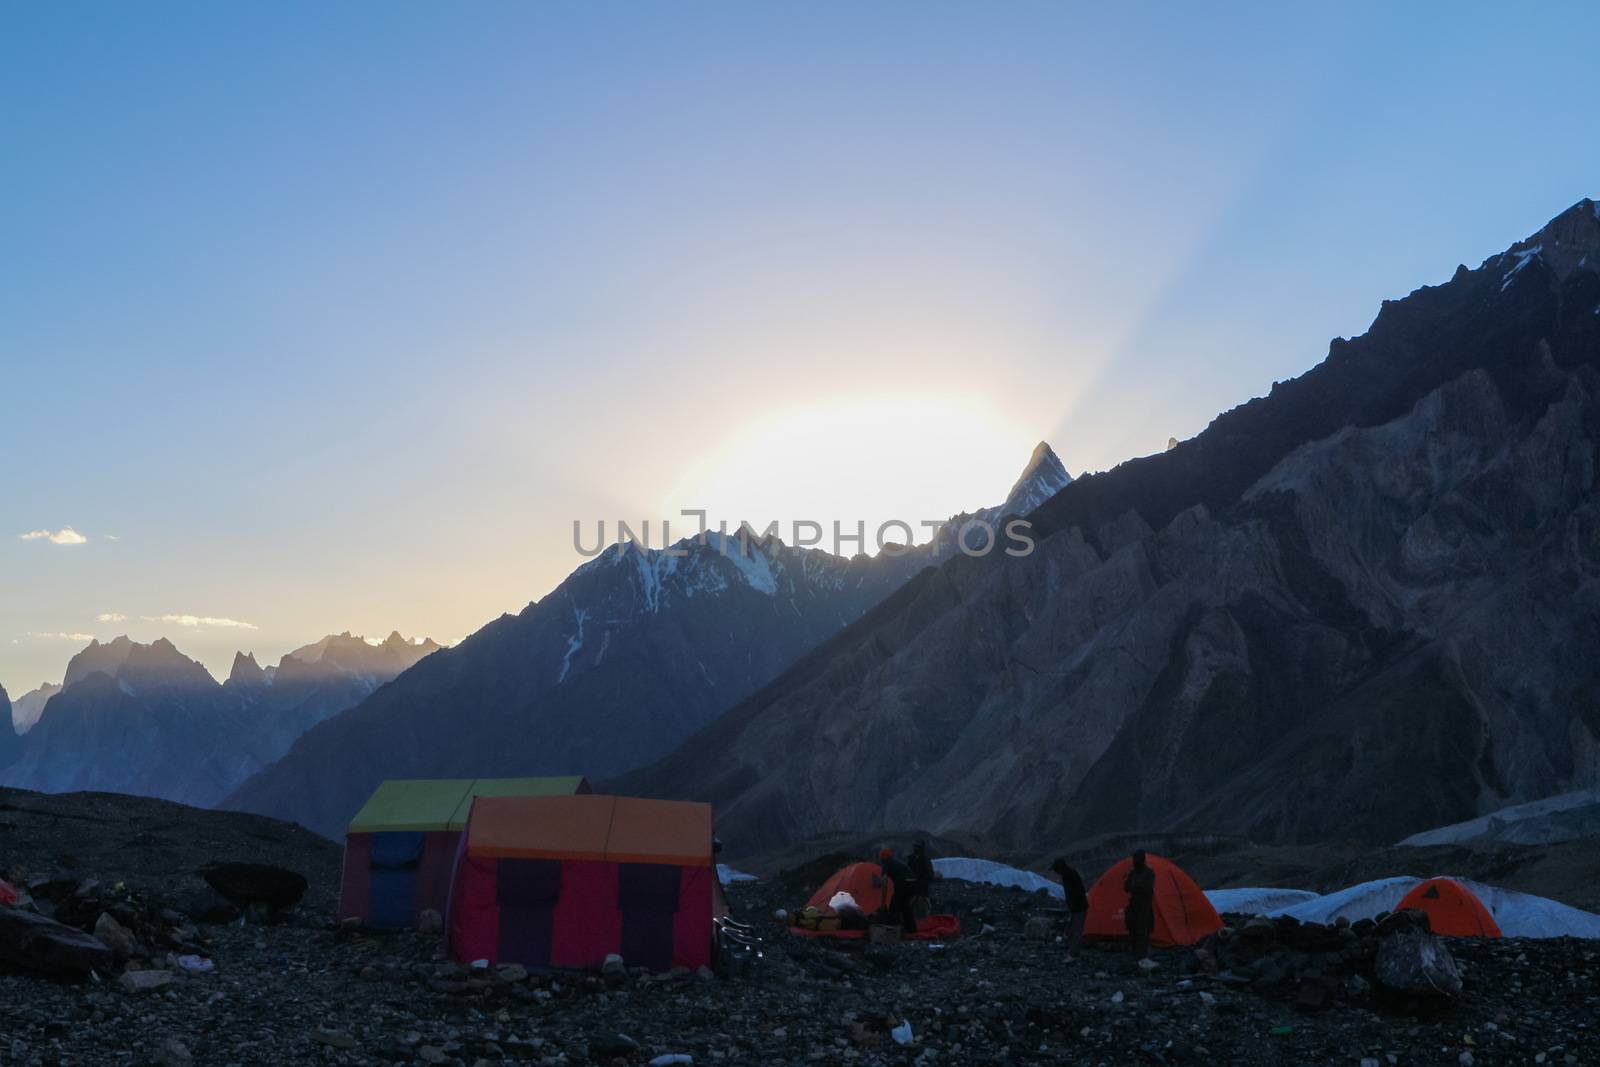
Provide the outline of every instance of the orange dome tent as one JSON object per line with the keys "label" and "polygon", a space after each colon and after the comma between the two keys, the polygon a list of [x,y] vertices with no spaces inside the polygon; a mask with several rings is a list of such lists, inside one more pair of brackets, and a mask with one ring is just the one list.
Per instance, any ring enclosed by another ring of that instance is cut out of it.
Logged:
{"label": "orange dome tent", "polygon": [[883,875],[882,868],[876,863],[861,862],[846,866],[827,879],[807,902],[807,907],[815,907],[826,914],[833,914],[828,902],[840,891],[849,893],[864,913],[872,915],[888,904],[892,897],[893,885]]}
{"label": "orange dome tent", "polygon": [[[867,917],[874,916],[892,900],[894,884],[885,877],[881,865],[862,861],[835,871],[808,900],[805,911],[815,910],[812,917],[821,917],[822,923],[802,922],[802,915],[791,916],[790,931],[798,936],[843,939],[863,938],[867,936],[866,928],[848,928],[841,923],[829,901],[840,891],[849,893]],[[942,940],[960,936],[960,922],[954,915],[934,914],[918,920],[917,932],[902,935],[908,940]]]}
{"label": "orange dome tent", "polygon": [[[1146,863],[1155,872],[1154,919],[1151,944],[1158,946],[1192,945],[1225,925],[1197,884],[1177,865],[1159,855],[1147,854]],[[1125,858],[1114,865],[1098,879],[1088,893],[1089,908],[1083,935],[1088,938],[1126,938],[1125,910],[1130,899],[1122,885],[1132,866],[1132,858]]]}
{"label": "orange dome tent", "polygon": [[1422,881],[1402,898],[1395,910],[1419,909],[1428,915],[1431,930],[1437,934],[1456,937],[1478,937],[1501,938],[1502,933],[1491,913],[1472,891],[1455,880],[1440,877]]}

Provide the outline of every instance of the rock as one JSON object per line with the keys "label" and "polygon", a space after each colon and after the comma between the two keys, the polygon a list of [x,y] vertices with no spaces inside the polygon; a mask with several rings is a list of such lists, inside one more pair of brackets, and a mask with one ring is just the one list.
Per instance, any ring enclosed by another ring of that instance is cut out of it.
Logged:
{"label": "rock", "polygon": [[137,941],[132,932],[120,924],[108,911],[100,915],[94,926],[94,936],[112,950],[117,959],[126,960],[132,956],[137,947]]}
{"label": "rock", "polygon": [[1153,959],[1147,958],[1143,958],[1138,961],[1138,967],[1143,971],[1147,973],[1151,972],[1158,968],[1159,964]]}
{"label": "rock", "polygon": [[508,984],[520,983],[528,979],[528,971],[524,966],[516,963],[505,963],[497,966],[494,970],[494,975],[497,981]]}
{"label": "rock", "polygon": [[182,895],[178,901],[178,908],[187,918],[196,922],[219,924],[235,921],[241,913],[240,909],[208,885],[198,884]]}
{"label": "rock", "polygon": [[1461,974],[1452,956],[1441,940],[1424,929],[1412,927],[1397,930],[1381,938],[1375,963],[1374,975],[1378,984],[1390,991],[1424,997],[1458,998],[1462,990]]}
{"label": "rock", "polygon": [[1054,924],[1048,917],[1036,916],[1028,919],[1024,927],[1024,936],[1031,940],[1049,941],[1053,935]]}
{"label": "rock", "polygon": [[198,873],[207,883],[230,902],[242,908],[258,904],[276,912],[292,907],[303,897],[308,885],[306,878],[297,872],[268,864],[233,862],[215,862],[202,867]]}
{"label": "rock", "polygon": [[121,975],[118,981],[119,986],[129,995],[139,995],[163,988],[171,984],[173,980],[173,974],[166,970],[130,970]]}
{"label": "rock", "polygon": [[422,1045],[416,1051],[417,1058],[426,1064],[441,1064],[448,1063],[450,1058],[444,1050],[436,1046],[428,1045]]}
{"label": "rock", "polygon": [[170,1038],[164,1042],[154,1058],[157,1067],[189,1067],[193,1062],[193,1056],[185,1044],[174,1038]]}
{"label": "rock", "polygon": [[1322,1011],[1332,1004],[1332,995],[1326,984],[1315,980],[1302,980],[1298,986],[1295,1003],[1297,1007],[1306,1011]]}
{"label": "rock", "polygon": [[602,975],[625,975],[626,971],[625,961],[619,954],[611,953],[604,958],[601,969]]}
{"label": "rock", "polygon": [[623,1034],[614,1034],[595,1038],[590,1043],[589,1049],[591,1057],[607,1058],[629,1057],[638,1051],[638,1044],[631,1038]]}
{"label": "rock", "polygon": [[348,1032],[324,1027],[320,1027],[312,1033],[311,1038],[314,1042],[329,1047],[346,1050],[356,1048],[359,1042]]}
{"label": "rock", "polygon": [[419,933],[430,935],[439,934],[443,929],[443,921],[441,913],[434,909],[422,909],[417,915],[417,929]]}
{"label": "rock", "polygon": [[52,974],[86,974],[94,971],[107,972],[113,963],[114,954],[104,943],[82,931],[36,914],[11,907],[0,907],[0,959],[26,969]]}

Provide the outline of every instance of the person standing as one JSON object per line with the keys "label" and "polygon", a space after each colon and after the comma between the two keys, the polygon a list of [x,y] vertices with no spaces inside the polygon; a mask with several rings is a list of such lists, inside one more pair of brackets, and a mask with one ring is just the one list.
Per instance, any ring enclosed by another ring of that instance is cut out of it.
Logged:
{"label": "person standing", "polygon": [[879,852],[879,863],[884,878],[891,892],[887,909],[892,919],[899,923],[904,933],[913,934],[917,932],[917,921],[912,908],[914,881],[910,868],[903,862],[895,858],[892,850],[886,847]]}
{"label": "person standing", "polygon": [[1154,923],[1154,912],[1153,901],[1156,883],[1155,872],[1146,864],[1146,854],[1142,849],[1131,853],[1132,867],[1124,881],[1123,887],[1129,897],[1125,910],[1125,920],[1135,954],[1141,959],[1148,958],[1150,938]]}
{"label": "person standing", "polygon": [[1063,858],[1057,858],[1051,867],[1062,883],[1068,916],[1068,924],[1065,939],[1067,961],[1071,961],[1080,947],[1088,910],[1087,894],[1080,874]]}
{"label": "person standing", "polygon": [[928,853],[926,841],[919,839],[914,843],[912,851],[907,863],[913,880],[911,899],[911,905],[914,916],[919,920],[927,917],[931,911],[930,896],[931,884],[936,875],[931,858]]}

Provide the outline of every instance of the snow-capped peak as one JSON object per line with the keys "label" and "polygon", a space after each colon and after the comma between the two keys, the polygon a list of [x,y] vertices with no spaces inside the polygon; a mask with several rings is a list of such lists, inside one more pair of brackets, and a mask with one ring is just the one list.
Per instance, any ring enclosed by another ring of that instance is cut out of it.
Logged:
{"label": "snow-capped peak", "polygon": [[1027,515],[1071,482],[1072,478],[1059,458],[1047,442],[1041,441],[1034,450],[1023,472],[1011,489],[1000,510],[1002,514]]}
{"label": "snow-capped peak", "polygon": [[1538,258],[1560,283],[1577,269],[1594,269],[1600,255],[1600,203],[1586,198],[1555,217],[1535,234],[1487,262],[1500,270],[1501,292],[1508,290],[1530,262]]}

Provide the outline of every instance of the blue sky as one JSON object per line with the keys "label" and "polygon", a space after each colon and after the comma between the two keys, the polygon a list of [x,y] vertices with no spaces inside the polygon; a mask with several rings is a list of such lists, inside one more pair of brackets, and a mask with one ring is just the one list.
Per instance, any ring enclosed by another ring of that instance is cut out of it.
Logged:
{"label": "blue sky", "polygon": [[[696,506],[730,519],[932,517],[999,501],[1036,439],[1050,439],[1074,473],[1152,451],[1321,359],[1330,337],[1362,332],[1382,301],[1482,261],[1600,186],[1600,140],[1593,136],[1592,12],[1577,4],[1352,6],[1307,15],[1260,7],[916,4],[11,4],[0,11],[0,681],[15,695],[59,674],[83,635],[164,634],[220,672],[239,646],[268,658],[329,631],[424,633],[451,640],[551,589],[575,565],[571,521],[659,516]],[[88,538],[81,545],[19,535],[67,527]]]}

